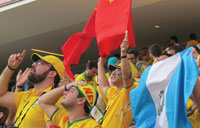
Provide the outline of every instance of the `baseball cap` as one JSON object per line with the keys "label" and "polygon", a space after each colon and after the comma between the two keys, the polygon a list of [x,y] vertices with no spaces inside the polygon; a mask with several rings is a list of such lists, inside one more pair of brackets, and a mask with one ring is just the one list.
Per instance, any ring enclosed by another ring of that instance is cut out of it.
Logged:
{"label": "baseball cap", "polygon": [[88,84],[89,85],[82,85],[74,86],[78,91],[81,95],[85,97],[88,104],[90,108],[90,110],[95,106],[98,98],[98,93],[94,87],[92,85]]}
{"label": "baseball cap", "polygon": [[39,60],[40,59],[41,59],[50,64],[54,67],[61,79],[64,75],[64,70],[65,70],[63,62],[62,62],[58,57],[51,55],[44,56],[44,57],[36,53],[33,53],[31,58],[33,58],[31,59],[35,62]]}
{"label": "baseball cap", "polygon": [[111,70],[111,72],[117,68],[117,65],[118,61],[116,57],[110,57],[108,60],[108,68],[110,72]]}
{"label": "baseball cap", "polygon": [[108,65],[115,65],[113,66],[117,65],[118,61],[116,57],[110,57],[108,60]]}

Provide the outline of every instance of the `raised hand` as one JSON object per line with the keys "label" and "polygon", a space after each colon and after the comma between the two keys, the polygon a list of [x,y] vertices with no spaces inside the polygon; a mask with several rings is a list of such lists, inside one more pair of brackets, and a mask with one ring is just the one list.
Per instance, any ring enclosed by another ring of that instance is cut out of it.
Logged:
{"label": "raised hand", "polygon": [[76,81],[72,82],[68,84],[65,85],[66,90],[70,90],[70,88],[74,86],[78,86],[83,85],[81,86],[87,85],[87,83],[83,81]]}
{"label": "raised hand", "polygon": [[64,75],[60,81],[59,86],[62,86],[67,84],[73,82],[73,78],[72,80],[66,72],[65,70]]}
{"label": "raised hand", "polygon": [[104,65],[106,63],[107,59],[107,57],[99,57],[98,61],[98,65]]}
{"label": "raised hand", "polygon": [[13,70],[17,69],[19,65],[20,65],[23,60],[26,53],[26,49],[25,51],[24,49],[22,53],[14,54],[10,55],[9,59],[8,60],[8,67],[12,70]]}
{"label": "raised hand", "polygon": [[125,32],[125,37],[123,41],[122,42],[121,46],[119,47],[121,47],[121,51],[124,52],[126,52],[127,51],[129,47],[128,38],[128,31]]}
{"label": "raised hand", "polygon": [[30,71],[30,68],[26,68],[26,69],[22,74],[22,70],[19,71],[16,78],[16,85],[18,85],[23,86],[24,84],[28,79],[28,75]]}

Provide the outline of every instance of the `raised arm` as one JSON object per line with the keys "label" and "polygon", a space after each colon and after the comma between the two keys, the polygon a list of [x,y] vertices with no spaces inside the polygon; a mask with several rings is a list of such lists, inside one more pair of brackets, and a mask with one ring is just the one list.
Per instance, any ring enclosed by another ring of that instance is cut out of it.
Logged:
{"label": "raised arm", "polygon": [[106,58],[105,57],[101,57],[99,58],[98,67],[98,80],[101,91],[105,94],[106,90],[109,86],[109,83],[107,78],[106,77],[105,72],[104,65],[106,61]]}
{"label": "raised arm", "polygon": [[121,56],[122,70],[122,74],[124,85],[125,87],[129,87],[133,81],[131,70],[131,69],[127,56],[127,51],[129,46],[128,39],[128,32],[126,32],[125,35],[125,37],[123,41],[122,42],[121,47],[120,45],[121,49]]}
{"label": "raised arm", "polygon": [[58,100],[63,94],[63,93],[65,90],[65,86],[61,86],[57,88],[52,90],[49,92],[45,94],[40,97],[38,103],[39,101],[39,104],[43,110],[47,115],[50,119],[52,115],[58,107],[55,105]]}
{"label": "raised arm", "polygon": [[8,60],[8,64],[4,70],[3,71],[0,77],[0,104],[4,106],[13,108],[14,110],[15,106],[14,93],[12,92],[7,92],[9,82],[15,70],[16,70],[23,60],[26,53],[25,49],[22,53],[14,54],[11,55]]}
{"label": "raised arm", "polygon": [[43,110],[47,115],[50,119],[52,115],[55,111],[56,111],[58,107],[55,105],[58,100],[61,96],[63,96],[64,91],[67,90],[71,90],[69,89],[73,86],[81,85],[85,85],[87,83],[79,81],[75,81],[73,82],[72,82],[63,86],[57,87],[59,88],[54,89],[49,92],[45,94],[40,97],[38,103],[39,101],[39,104]]}

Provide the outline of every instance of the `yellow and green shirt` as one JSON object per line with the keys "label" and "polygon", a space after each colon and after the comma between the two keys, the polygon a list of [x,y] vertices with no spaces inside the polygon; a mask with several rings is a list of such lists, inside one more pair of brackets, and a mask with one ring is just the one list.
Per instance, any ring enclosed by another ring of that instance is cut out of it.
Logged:
{"label": "yellow and green shirt", "polygon": [[82,73],[76,77],[75,81],[82,81],[87,82],[87,83],[92,85],[96,88],[97,87],[97,83],[94,77],[90,80],[88,78],[86,74],[86,72],[84,72]]}
{"label": "yellow and green shirt", "polygon": [[101,125],[100,125],[94,120],[88,117],[86,118],[81,119],[71,122],[69,122],[69,117],[68,113],[63,112],[62,110],[58,108],[52,115],[51,117],[51,121],[56,125],[57,125],[61,128],[102,128]]}
{"label": "yellow and green shirt", "polygon": [[108,88],[106,92],[106,95],[108,99],[108,103],[105,114],[103,119],[102,126],[102,127],[109,128],[128,128],[131,123],[133,118],[132,115],[129,92],[136,87],[133,83],[130,87],[121,89],[122,90],[118,91],[117,87]]}
{"label": "yellow and green shirt", "polygon": [[200,113],[198,109],[196,109],[192,115],[188,117],[188,119],[192,125],[192,128],[200,128]]}

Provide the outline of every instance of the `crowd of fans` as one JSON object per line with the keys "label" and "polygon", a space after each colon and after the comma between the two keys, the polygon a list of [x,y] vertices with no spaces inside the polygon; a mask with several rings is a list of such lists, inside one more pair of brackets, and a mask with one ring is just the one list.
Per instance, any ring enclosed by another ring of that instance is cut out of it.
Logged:
{"label": "crowd of fans", "polygon": [[[16,79],[16,84],[11,91],[8,91],[9,82],[13,74],[18,68],[22,62],[26,54],[25,50],[21,53],[10,55],[7,64],[0,77],[0,128],[14,127],[23,128],[64,128],[68,127],[93,128],[123,128],[134,127],[134,118],[131,111],[129,92],[138,86],[142,74],[147,67],[174,55],[175,54],[182,51],[184,48],[180,46],[176,36],[171,36],[169,40],[162,49],[158,44],[153,44],[149,47],[143,47],[139,53],[136,49],[129,48],[128,39],[126,35],[120,47],[120,54],[116,54],[108,58],[106,57],[100,57],[98,61],[89,60],[86,65],[86,69],[83,73],[75,74],[75,80],[71,79],[66,72],[62,61],[57,57],[52,55],[44,56],[34,53],[32,56],[33,63],[31,67],[26,69],[25,71],[19,70]],[[191,95],[187,103],[187,108],[188,118],[194,128],[200,128],[200,97]],[[194,33],[189,36],[191,40],[187,42],[185,49],[191,46],[195,46],[192,52],[198,64],[200,56],[200,46]],[[195,87],[196,95],[200,92],[199,87]],[[199,80],[197,82],[200,87]],[[107,67],[105,65],[107,61]]]}

